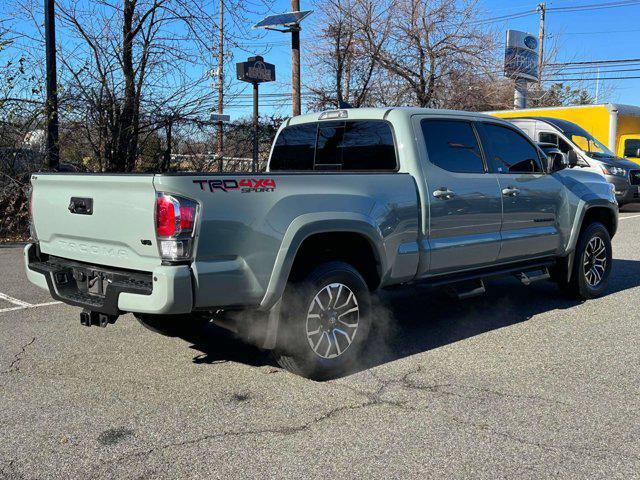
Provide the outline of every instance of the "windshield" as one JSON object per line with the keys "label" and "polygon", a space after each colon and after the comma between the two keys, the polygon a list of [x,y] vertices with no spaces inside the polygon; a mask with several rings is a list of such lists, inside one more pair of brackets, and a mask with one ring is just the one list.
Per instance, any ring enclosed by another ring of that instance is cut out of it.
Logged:
{"label": "windshield", "polygon": [[586,132],[582,133],[567,133],[572,142],[588,155],[595,158],[604,157],[615,157],[614,153],[609,150],[609,149],[596,139]]}
{"label": "windshield", "polygon": [[558,128],[570,141],[587,155],[592,158],[615,158],[615,154],[589,133],[577,124],[565,120],[554,118],[549,118],[543,117],[542,120]]}

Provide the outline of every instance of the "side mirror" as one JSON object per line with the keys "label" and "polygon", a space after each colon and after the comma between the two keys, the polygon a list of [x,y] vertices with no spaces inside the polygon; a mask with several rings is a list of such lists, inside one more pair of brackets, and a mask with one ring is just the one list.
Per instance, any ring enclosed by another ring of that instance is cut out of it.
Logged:
{"label": "side mirror", "polygon": [[556,172],[564,169],[568,167],[569,163],[567,158],[564,153],[559,150],[552,150],[547,152],[547,156],[549,160],[549,172]]}
{"label": "side mirror", "polygon": [[639,147],[636,151],[635,158],[640,158],[640,149]]}
{"label": "side mirror", "polygon": [[577,166],[579,162],[578,156],[575,150],[569,150],[567,157],[568,165],[571,169],[572,168]]}

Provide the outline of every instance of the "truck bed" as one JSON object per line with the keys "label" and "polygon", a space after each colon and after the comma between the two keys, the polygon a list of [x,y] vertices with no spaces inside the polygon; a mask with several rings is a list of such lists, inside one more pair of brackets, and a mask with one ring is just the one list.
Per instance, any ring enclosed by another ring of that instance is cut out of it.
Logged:
{"label": "truck bed", "polygon": [[[281,289],[280,273],[305,237],[322,231],[351,230],[354,224],[376,240],[384,282],[415,276],[418,259],[417,247],[419,208],[416,184],[411,175],[398,173],[345,173],[341,172],[281,173],[257,174],[214,174],[200,173],[154,174],[40,174],[32,176],[34,223],[42,253],[69,260],[144,272],[152,272],[163,265],[157,243],[155,227],[155,205],[157,192],[171,193],[195,200],[199,205],[199,217],[194,242],[193,259],[189,262],[193,283],[193,308],[202,308],[246,305],[267,306],[275,301]],[[91,199],[91,214],[74,214],[68,209],[72,198]],[[396,258],[401,245],[410,246],[399,263]]]}

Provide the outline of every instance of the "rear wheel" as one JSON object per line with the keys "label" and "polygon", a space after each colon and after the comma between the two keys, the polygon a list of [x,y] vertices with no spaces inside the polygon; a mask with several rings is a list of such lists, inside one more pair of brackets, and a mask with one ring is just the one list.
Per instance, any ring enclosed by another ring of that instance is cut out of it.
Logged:
{"label": "rear wheel", "polygon": [[608,231],[601,223],[595,222],[586,227],[581,233],[576,248],[570,279],[562,278],[558,279],[561,288],[572,296],[583,299],[589,299],[598,297],[605,293],[607,288],[612,264],[612,252],[611,241]]}
{"label": "rear wheel", "polygon": [[162,315],[144,314],[136,313],[135,316],[139,323],[149,330],[162,335],[170,337],[176,337],[196,333],[201,330],[209,323],[208,319],[191,314],[173,315]]}
{"label": "rear wheel", "polygon": [[370,295],[366,282],[357,270],[347,263],[334,261],[323,264],[314,269],[304,280],[289,285],[284,296],[283,310],[278,337],[278,349],[274,352],[277,362],[284,368],[296,374],[315,379],[326,379],[346,373],[356,365],[369,334],[371,319],[371,304]]}

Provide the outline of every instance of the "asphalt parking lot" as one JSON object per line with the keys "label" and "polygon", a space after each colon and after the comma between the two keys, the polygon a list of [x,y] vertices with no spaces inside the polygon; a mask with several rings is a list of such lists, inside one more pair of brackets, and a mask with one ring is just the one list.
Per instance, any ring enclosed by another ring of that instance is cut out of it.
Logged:
{"label": "asphalt parking lot", "polygon": [[337,380],[319,383],[300,378],[274,367],[267,356],[213,327],[197,339],[167,338],[147,331],[129,314],[105,329],[81,327],[77,309],[53,302],[47,293],[31,286],[23,275],[20,246],[0,246],[0,478],[508,478],[640,478],[640,213],[623,212],[614,245],[614,267],[608,296],[582,304],[562,297],[552,283],[542,282],[525,288],[512,278],[489,283],[485,297],[455,302],[440,291],[416,288],[383,293],[380,310],[388,325],[360,372]]}

